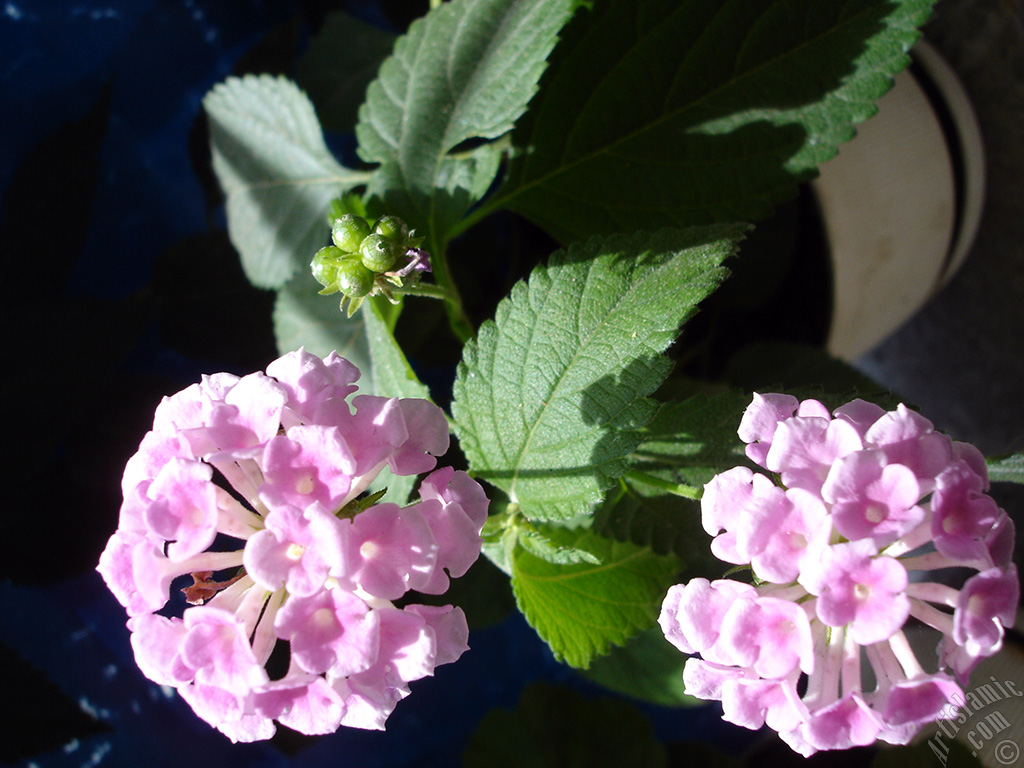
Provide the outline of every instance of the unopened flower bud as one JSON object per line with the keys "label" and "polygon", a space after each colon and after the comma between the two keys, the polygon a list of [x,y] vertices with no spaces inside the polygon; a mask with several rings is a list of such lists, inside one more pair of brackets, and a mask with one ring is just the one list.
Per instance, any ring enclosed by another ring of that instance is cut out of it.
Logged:
{"label": "unopened flower bud", "polygon": [[364,239],[360,247],[360,253],[363,265],[368,269],[377,273],[387,272],[394,266],[402,249],[395,242],[380,234],[372,234]]}
{"label": "unopened flower bud", "polygon": [[361,263],[358,258],[353,256],[343,260],[337,268],[337,275],[336,280],[338,288],[344,295],[354,298],[361,298],[368,295],[374,285],[374,274]]}
{"label": "unopened flower bud", "polygon": [[345,255],[340,249],[334,246],[326,246],[316,253],[310,265],[313,277],[330,292],[337,289],[338,269],[344,259]]}
{"label": "unopened flower bud", "polygon": [[378,219],[374,226],[373,233],[381,235],[400,246],[404,246],[409,236],[409,229],[406,223],[398,217],[391,215],[386,215]]}
{"label": "unopened flower bud", "polygon": [[345,214],[334,222],[332,229],[332,240],[337,247],[346,253],[358,253],[363,240],[372,233],[369,223],[361,217],[353,214]]}

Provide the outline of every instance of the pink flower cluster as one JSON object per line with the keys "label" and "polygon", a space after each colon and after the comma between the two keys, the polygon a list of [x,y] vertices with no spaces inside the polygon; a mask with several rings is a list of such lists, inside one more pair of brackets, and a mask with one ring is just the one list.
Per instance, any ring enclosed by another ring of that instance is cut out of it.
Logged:
{"label": "pink flower cluster", "polygon": [[[883,741],[901,745],[963,694],[959,686],[979,660],[1000,650],[1005,628],[1013,624],[1019,596],[1018,572],[1012,561],[1014,524],[988,494],[987,466],[979,450],[934,431],[930,422],[902,405],[892,412],[857,399],[830,413],[820,402],[776,394],[755,395],[738,428],[749,459],[781,480],[739,466],[714,477],[703,490],[702,520],[718,559],[753,570],[754,582],[696,579],[668,591],[659,621],[667,639],[687,654],[700,653],[683,667],[686,691],[698,698],[721,701],[725,720],[754,730],[766,724],[802,755]],[[938,631],[938,658],[929,672],[916,656],[903,629],[910,619]],[[954,587],[942,578],[959,574]]]}
{"label": "pink flower cluster", "polygon": [[[124,470],[119,524],[100,559],[99,572],[128,613],[136,662],[152,681],[176,688],[197,714],[235,741],[266,739],[275,733],[275,721],[306,734],[330,733],[342,725],[380,730],[397,702],[409,694],[409,682],[432,674],[435,666],[455,661],[467,648],[468,628],[460,608],[393,604],[410,590],[439,595],[478,558],[488,502],[481,487],[463,472],[443,467],[421,480],[418,501],[408,506],[377,502],[363,493],[385,465],[395,475],[414,475],[432,470],[450,442],[444,413],[429,401],[359,395],[349,401],[359,369],[334,353],[323,360],[302,350],[278,358],[263,372],[241,377],[216,373],[159,403],[152,428]],[[172,581],[190,574],[193,583],[183,590],[188,604],[179,618],[169,602]],[[267,662],[273,653],[286,659],[280,674],[268,673]]]}

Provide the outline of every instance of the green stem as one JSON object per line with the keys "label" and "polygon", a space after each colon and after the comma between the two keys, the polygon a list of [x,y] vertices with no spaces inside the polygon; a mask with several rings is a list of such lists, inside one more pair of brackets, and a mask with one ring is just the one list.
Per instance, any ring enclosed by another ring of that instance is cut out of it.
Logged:
{"label": "green stem", "polygon": [[448,290],[438,285],[421,283],[404,288],[394,287],[390,287],[390,291],[396,295],[406,295],[419,296],[439,299],[447,301],[450,295]]}
{"label": "green stem", "polygon": [[471,210],[468,214],[454,225],[447,235],[452,239],[458,236],[489,215],[501,209],[502,205],[496,205],[494,200],[492,200]]}
{"label": "green stem", "polygon": [[475,330],[472,323],[466,314],[457,288],[452,278],[443,244],[432,237],[428,251],[430,255],[432,272],[438,288],[442,291],[451,328],[458,339],[464,344],[475,336]]}
{"label": "green stem", "polygon": [[671,482],[637,470],[631,470],[626,473],[626,478],[635,482],[666,491],[674,495],[690,499],[697,500],[701,498],[703,490],[692,486]]}

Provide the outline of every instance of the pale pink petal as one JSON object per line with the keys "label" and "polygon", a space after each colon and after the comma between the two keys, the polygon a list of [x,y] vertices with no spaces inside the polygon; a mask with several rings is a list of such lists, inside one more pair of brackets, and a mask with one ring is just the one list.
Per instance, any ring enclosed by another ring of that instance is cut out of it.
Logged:
{"label": "pale pink petal", "polygon": [[437,560],[438,547],[426,519],[416,506],[401,508],[394,504],[377,504],[353,518],[347,537],[346,552],[347,572],[340,578],[346,585],[357,586],[371,595],[386,600],[395,600],[411,589],[417,589],[430,583]]}
{"label": "pale pink petal", "polygon": [[752,401],[743,414],[738,430],[738,435],[743,442],[748,443],[746,451],[748,457],[760,466],[764,466],[764,462],[779,422],[792,416],[800,404],[794,396],[770,393],[763,395],[754,392]]}
{"label": "pale pink petal", "polygon": [[316,674],[327,672],[336,677],[343,677],[369,669],[377,660],[379,640],[379,614],[369,608],[364,601],[348,592],[338,589],[320,591],[309,597],[291,597],[275,616],[274,627],[279,638],[290,641],[293,660],[305,671]]}
{"label": "pale pink petal", "polygon": [[947,436],[934,432],[932,423],[901,403],[895,411],[890,411],[875,422],[865,435],[865,443],[883,450],[891,463],[905,465],[915,472],[918,478],[925,479],[934,478],[947,467],[952,459],[952,442]]}
{"label": "pale pink petal", "polygon": [[[737,599],[756,597],[756,590],[748,584],[730,580],[719,580],[712,582],[702,578],[696,578],[684,585],[676,585],[670,588],[664,600],[659,618],[659,624],[668,640],[685,652],[703,654],[717,642],[725,614]],[[719,661],[713,658],[708,661]]]}
{"label": "pale pink petal", "polygon": [[803,609],[794,602],[768,597],[748,598],[736,598],[723,617],[719,637],[713,646],[713,658],[703,654],[708,660],[750,668],[762,678],[777,679],[788,677],[796,668],[810,674],[814,667],[814,651],[810,625]]}
{"label": "pale pink petal", "polygon": [[967,581],[960,593],[954,616],[953,638],[959,644],[965,647],[972,656],[989,656],[1001,648],[1005,628],[1013,625],[1020,594],[1019,581],[1016,566],[1011,564],[1007,569],[994,568],[978,573]]}

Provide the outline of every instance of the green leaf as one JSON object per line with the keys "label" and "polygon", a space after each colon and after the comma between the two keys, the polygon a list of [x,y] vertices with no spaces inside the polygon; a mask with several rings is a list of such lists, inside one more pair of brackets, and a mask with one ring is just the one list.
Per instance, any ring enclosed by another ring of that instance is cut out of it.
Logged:
{"label": "green leaf", "polygon": [[933,0],[717,0],[621,0],[594,4],[592,12],[579,14],[567,28],[538,95],[514,136],[515,154],[506,185],[473,218],[504,207],[520,212],[564,242],[609,232],[761,218],[788,196],[855,133],[853,126],[876,113],[875,101],[891,87],[891,76],[908,65],[906,52],[919,37],[917,29],[928,17]]}
{"label": "green leaf", "polygon": [[835,408],[857,397],[872,401],[886,409],[894,409],[902,401],[898,395],[886,390],[879,384],[845,362],[834,357],[819,347],[807,344],[775,342],[756,344],[744,348],[729,360],[725,375],[731,383],[751,392],[787,392],[802,399],[809,397],[821,400],[828,407]]}
{"label": "green leaf", "polygon": [[621,645],[640,632],[654,626],[666,589],[674,582],[680,564],[676,558],[655,555],[648,549],[607,539],[587,530],[572,530],[556,526],[544,526],[541,531],[557,545],[591,552],[601,560],[599,565],[587,563],[561,565],[549,562],[517,547],[512,556],[512,585],[519,609],[557,657],[574,667],[587,668],[595,657],[607,653],[613,645]]}
{"label": "green leaf", "polygon": [[639,431],[655,413],[655,404],[647,397],[665,377],[670,363],[660,353],[675,339],[679,325],[695,312],[696,304],[713,290],[726,274],[721,264],[734,250],[742,228],[721,226],[680,232],[672,230],[593,240],[553,255],[549,264],[535,269],[528,283],[519,283],[497,309],[495,321],[483,324],[476,339],[465,346],[454,389],[453,413],[461,443],[474,473],[506,492],[528,519],[565,520],[586,512],[627,468],[626,457],[642,439]]}
{"label": "green leaf", "polygon": [[428,194],[422,194],[409,188],[403,169],[396,163],[386,163],[378,167],[371,179],[367,193],[378,201],[377,206],[384,210],[397,213],[432,235],[429,246],[437,251],[441,249],[450,229],[476,201],[480,199],[491,185],[498,171],[504,147],[497,143],[488,143],[460,155],[450,155],[442,159],[437,168],[433,187]]}
{"label": "green leaf", "polygon": [[722,563],[712,556],[710,549],[710,538],[702,527],[699,502],[666,493],[658,489],[634,482],[627,477],[620,479],[618,487],[609,492],[608,497],[595,513],[594,529],[604,535],[650,548],[658,554],[675,554],[683,559],[688,574],[714,578],[722,576]]}
{"label": "green leaf", "polygon": [[389,310],[386,300],[379,297],[364,303],[362,312],[364,325],[370,351],[371,363],[369,375],[364,374],[359,386],[365,391],[388,397],[419,398],[429,399],[429,389],[420,382],[394,338],[387,322]]}
{"label": "green leaf", "polygon": [[1024,484],[1024,453],[1019,453],[1012,455],[988,460],[988,470],[990,482],[1008,482]]}
{"label": "green leaf", "polygon": [[491,512],[483,528],[483,554],[508,575],[512,576],[512,558],[516,549],[520,548],[537,557],[552,563],[565,565],[585,562],[600,565],[600,558],[593,553],[583,549],[556,544],[535,524],[524,518],[515,505],[511,505],[499,490],[491,489]]}
{"label": "green leaf", "polygon": [[[307,272],[296,276],[278,292],[273,312],[274,330],[279,350],[283,353],[303,347],[311,353],[324,357],[334,350],[354,364],[364,373],[371,370],[370,353],[365,324],[365,312],[360,312],[349,318],[340,310],[337,296],[326,297],[319,294],[320,286]],[[366,387],[366,381],[361,381],[360,388]]]}
{"label": "green leaf", "polygon": [[[420,382],[397,343],[385,319],[388,311],[382,304],[385,300],[377,298],[365,302],[361,311],[370,357],[369,371],[365,371],[359,383],[361,392],[390,397],[415,398],[429,399],[429,389]],[[389,490],[383,501],[404,504],[408,499],[417,480],[416,476],[394,476],[386,466],[370,486],[370,490],[377,490],[385,487]]]}
{"label": "green leaf", "polygon": [[573,691],[544,682],[534,682],[524,690],[518,706],[514,711],[495,709],[487,713],[467,746],[463,763],[464,768],[563,768],[567,766],[586,766],[590,768],[663,768],[668,763],[664,747],[656,740],[650,723],[642,713],[627,702],[604,699],[588,701]]}
{"label": "green leaf", "polygon": [[631,467],[700,488],[716,474],[746,462],[743,444],[737,435],[738,425],[752,397],[747,392],[732,390],[710,395],[701,393],[684,401],[666,403],[644,431],[644,440],[631,457]]}
{"label": "green leaf", "polygon": [[575,547],[561,546],[554,544],[551,540],[535,529],[520,531],[516,542],[527,552],[548,562],[561,565],[565,565],[581,563],[600,564],[599,558],[592,553]]}
{"label": "green leaf", "polygon": [[314,109],[304,94],[290,80],[263,75],[229,79],[215,87],[203,100],[209,120],[214,169],[227,198],[228,229],[232,242],[241,255],[243,267],[249,280],[260,288],[281,288],[297,271],[306,271],[314,252],[327,242],[329,231],[323,219],[332,199],[350,188],[366,182],[366,175],[341,166],[327,149]]}
{"label": "green leaf", "polygon": [[367,87],[376,75],[381,64],[391,52],[395,39],[394,35],[359,20],[343,12],[336,12],[328,15],[321,29],[311,40],[296,69],[296,82],[308,95],[314,105],[324,128],[331,131],[349,131],[354,127]]}
{"label": "green leaf", "polygon": [[668,643],[659,626],[641,633],[622,648],[615,648],[607,655],[595,659],[590,668],[582,673],[586,678],[611,690],[658,705],[675,707],[699,705],[705,703],[685,693],[682,673],[684,664],[690,657]]}
{"label": "green leaf", "polygon": [[395,46],[394,54],[381,66],[379,77],[369,87],[356,132],[362,159],[380,164],[369,190],[383,199],[386,207],[434,236],[434,243],[441,243],[447,230],[487,188],[497,170],[497,152],[482,147],[467,158],[448,155],[467,140],[496,138],[510,131],[530,100],[550,52],[572,8],[572,0],[455,0],[436,6],[425,18],[415,21]]}

